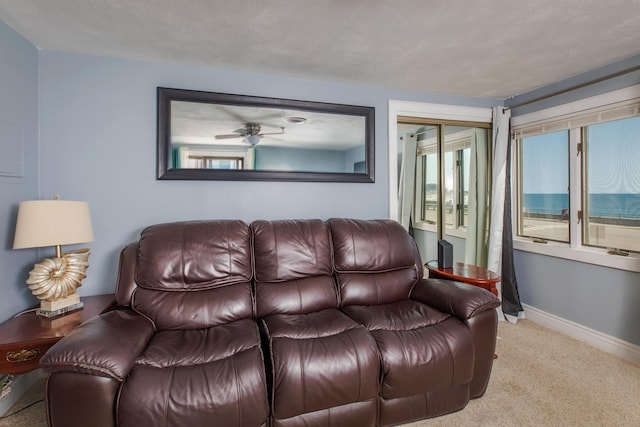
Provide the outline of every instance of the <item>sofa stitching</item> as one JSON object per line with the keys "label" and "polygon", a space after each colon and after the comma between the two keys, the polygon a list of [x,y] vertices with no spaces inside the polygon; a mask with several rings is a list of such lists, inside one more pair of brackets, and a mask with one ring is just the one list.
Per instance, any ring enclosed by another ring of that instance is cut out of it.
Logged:
{"label": "sofa stitching", "polygon": [[466,319],[469,319],[473,317],[479,313],[485,311],[489,308],[489,309],[498,307],[499,305],[492,307],[495,305],[495,301],[489,301],[480,305],[479,305],[470,312],[469,315]]}
{"label": "sofa stitching", "polygon": [[357,257],[355,239],[353,228],[351,228],[350,233],[351,239],[351,243],[353,254],[353,263],[352,267],[354,272],[356,269],[357,261]]}
{"label": "sofa stitching", "polygon": [[[302,357],[299,356],[298,359],[300,368],[301,382],[301,388],[302,402],[303,412],[307,412],[306,394],[305,392],[306,388],[305,379],[304,365],[302,362]],[[300,344],[298,340],[294,340],[294,342],[296,342],[298,346],[298,348]],[[300,355],[300,348],[299,348],[298,349],[298,355]]]}
{"label": "sofa stitching", "polygon": [[[388,228],[383,224],[381,224],[385,233],[385,235],[387,242],[387,247],[389,248],[393,247],[391,245],[391,240],[389,234]],[[393,256],[393,253],[391,253],[390,256]],[[395,263],[391,262],[391,266],[392,265]]]}
{"label": "sofa stitching", "polygon": [[185,258],[184,260],[185,254],[185,247],[186,235],[185,237],[187,224],[183,223],[182,227],[181,240],[181,270],[182,288],[185,289],[187,288],[186,279]]}
{"label": "sofa stitching", "polygon": [[[270,389],[270,397],[268,390],[268,395],[271,399],[270,408],[272,408],[272,412],[275,411],[275,365],[273,347],[273,338],[269,330],[268,324],[266,322],[262,317],[260,320],[263,326],[265,335],[268,339],[269,354],[265,357],[269,357],[269,363],[271,367],[271,387],[267,388]],[[275,418],[275,414],[273,412],[271,416]]]}
{"label": "sofa stitching", "polygon": [[171,367],[171,373],[169,382],[169,386],[167,387],[167,391],[165,395],[164,410],[164,414],[163,416],[165,424],[165,427],[169,427],[167,411],[168,411],[168,403],[173,383],[175,372],[175,367]]}
{"label": "sofa stitching", "polygon": [[[229,224],[225,222],[224,224],[226,237],[225,242],[226,240],[227,250],[228,265],[229,271],[229,275],[232,276],[234,275],[232,257],[231,249],[231,245],[229,231]],[[215,264],[212,259],[212,265],[216,265]]]}
{"label": "sofa stitching", "polygon": [[275,254],[274,255],[275,265],[276,269],[275,274],[275,278],[276,280],[280,280],[279,274],[280,272],[280,265],[278,253],[278,240],[276,231],[273,224],[271,224],[271,230],[273,238],[273,245]]}
{"label": "sofa stitching", "polygon": [[235,361],[236,353],[230,357],[230,360],[234,374],[234,380],[236,388],[236,394],[238,398],[236,400],[236,404],[238,420],[238,425],[243,426],[242,417],[242,409],[239,403],[243,400],[242,397],[242,392],[241,388],[239,384],[239,376]]}
{"label": "sofa stitching", "polygon": [[342,333],[344,333],[349,341],[351,342],[352,347],[353,347],[357,365],[358,367],[358,375],[359,379],[358,384],[358,401],[362,401],[362,379],[363,375],[360,361],[359,356],[360,353],[357,351],[358,349],[349,333],[346,333],[349,331],[346,331]]}
{"label": "sofa stitching", "polygon": [[51,367],[67,367],[78,368],[82,370],[98,372],[105,374],[105,376],[112,378],[120,382],[124,381],[124,378],[116,374],[113,370],[99,366],[85,363],[69,362],[60,362],[56,361]]}
{"label": "sofa stitching", "polygon": [[456,378],[455,367],[456,367],[454,353],[449,341],[446,337],[442,332],[439,324],[435,324],[437,325],[434,325],[435,329],[442,338],[446,344],[449,351],[450,358],[451,364],[451,371],[452,373],[450,387],[453,387],[455,376]]}
{"label": "sofa stitching", "polygon": [[318,250],[317,239],[316,233],[314,231],[311,226],[311,224],[305,224],[306,228],[308,229],[307,232],[311,234],[312,239],[313,249],[312,254],[314,259],[314,263],[315,271],[317,272],[319,268]]}
{"label": "sofa stitching", "polygon": [[298,279],[295,280],[295,281],[297,293],[298,293],[299,306],[298,310],[301,312],[303,308],[303,300],[302,296],[300,280]]}
{"label": "sofa stitching", "polygon": [[204,331],[205,334],[202,341],[203,345],[202,352],[202,359],[203,363],[207,363],[208,360],[206,352],[207,347],[207,343],[209,336],[210,328],[206,328],[205,333]]}

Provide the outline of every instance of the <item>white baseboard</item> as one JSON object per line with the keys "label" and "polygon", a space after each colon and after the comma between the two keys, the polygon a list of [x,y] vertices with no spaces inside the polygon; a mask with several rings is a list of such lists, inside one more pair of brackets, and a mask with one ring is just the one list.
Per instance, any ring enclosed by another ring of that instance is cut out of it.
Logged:
{"label": "white baseboard", "polygon": [[640,364],[640,346],[635,345],[630,343],[584,326],[569,320],[567,320],[523,303],[527,319],[553,330],[588,344],[605,352],[627,360],[633,363]]}

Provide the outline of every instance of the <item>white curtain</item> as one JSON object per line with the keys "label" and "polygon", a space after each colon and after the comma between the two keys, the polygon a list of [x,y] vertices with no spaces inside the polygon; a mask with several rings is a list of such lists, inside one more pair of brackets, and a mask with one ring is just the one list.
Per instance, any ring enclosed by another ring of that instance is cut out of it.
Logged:
{"label": "white curtain", "polygon": [[417,134],[405,134],[403,138],[403,145],[398,194],[398,217],[401,224],[409,231],[412,218],[415,184],[415,177],[417,153]]}
{"label": "white curtain", "polygon": [[[509,123],[511,112],[501,107],[493,107],[493,133],[492,137],[493,145],[492,197],[487,268],[500,274],[502,265],[502,246],[503,228],[507,155],[509,140]],[[502,300],[501,283],[498,283],[498,288],[499,296]],[[503,314],[501,308],[498,309],[499,314]]]}
{"label": "white curtain", "polygon": [[[510,196],[510,145],[509,124],[511,112],[501,107],[493,107],[493,171],[492,175],[493,181],[490,230],[489,237],[489,248],[487,268],[501,275],[502,279],[498,286],[499,296],[503,302],[502,306],[497,310],[509,321],[515,323],[518,318],[524,317],[518,294],[513,259],[511,219],[511,202],[506,198]],[[504,311],[507,306],[510,313]]]}
{"label": "white curtain", "polygon": [[465,247],[465,263],[486,267],[487,263],[488,213],[487,199],[488,201],[490,161],[487,131],[475,128],[471,145],[470,158],[467,226],[467,235]]}
{"label": "white curtain", "polygon": [[501,272],[503,222],[505,195],[505,187],[507,155],[509,140],[509,130],[510,110],[505,110],[501,107],[493,107],[493,132],[492,139],[493,143],[492,188],[492,195],[488,258],[487,265],[488,269],[497,272]]}

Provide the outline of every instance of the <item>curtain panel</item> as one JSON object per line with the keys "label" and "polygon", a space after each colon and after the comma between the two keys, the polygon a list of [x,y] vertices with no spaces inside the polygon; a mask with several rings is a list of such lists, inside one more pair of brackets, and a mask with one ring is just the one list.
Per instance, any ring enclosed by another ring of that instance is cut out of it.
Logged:
{"label": "curtain panel", "polygon": [[408,133],[403,136],[403,148],[399,181],[398,198],[398,215],[399,221],[407,230],[411,231],[412,219],[412,214],[414,207],[415,181],[417,154],[417,135]]}
{"label": "curtain panel", "polygon": [[493,185],[489,239],[489,248],[487,268],[500,274],[502,279],[498,286],[499,295],[502,301],[502,307],[500,311],[510,322],[516,322],[518,318],[524,318],[524,313],[519,298],[517,283],[513,261],[513,242],[511,212],[510,155],[510,120],[511,112],[501,107],[493,107],[493,166],[492,181]]}
{"label": "curtain panel", "polygon": [[491,160],[489,141],[487,141],[487,132],[475,128],[470,153],[469,184],[468,203],[467,234],[465,248],[465,263],[486,267],[488,252],[488,216],[491,170]]}

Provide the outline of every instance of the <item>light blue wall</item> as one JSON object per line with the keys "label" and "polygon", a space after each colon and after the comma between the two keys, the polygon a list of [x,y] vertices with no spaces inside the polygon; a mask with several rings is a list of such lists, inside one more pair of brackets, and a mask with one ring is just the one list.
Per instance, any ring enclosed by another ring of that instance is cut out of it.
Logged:
{"label": "light blue wall", "polygon": [[315,150],[297,149],[278,147],[261,146],[257,145],[256,150],[256,169],[263,170],[297,171],[314,172],[344,172],[345,157],[344,152],[332,150]]}
{"label": "light blue wall", "polygon": [[640,274],[521,251],[515,251],[514,260],[521,301],[544,311],[640,346]]}
{"label": "light blue wall", "polygon": [[[521,299],[525,303],[552,314],[640,346],[640,273],[623,271],[579,262],[555,258],[522,251],[515,251],[515,265]],[[548,99],[512,110],[514,116],[555,106],[629,86],[640,84],[640,71],[635,71]],[[640,66],[640,55],[627,59],[510,100],[504,105],[513,105],[531,100],[612,74],[621,73],[627,69]]]}
{"label": "light blue wall", "polygon": [[[238,218],[248,221],[256,219],[353,217],[360,218],[388,217],[388,99],[488,107],[499,104],[496,99],[477,99],[411,92],[367,86],[288,78],[184,65],[133,61],[42,50],[39,55],[42,196],[47,198],[58,192],[66,199],[86,200],[90,204],[95,236],[87,279],[79,292],[83,295],[111,292],[114,286],[119,250],[128,242],[136,240],[142,228],[152,223],[205,218]],[[369,106],[375,107],[376,183],[346,183],[183,181],[156,181],[156,86]]]}
{"label": "light blue wall", "polygon": [[17,154],[22,144],[23,177],[0,177],[0,276],[2,280],[0,292],[0,321],[4,321],[18,310],[36,302],[25,283],[29,271],[38,260],[37,249],[12,250],[18,205],[21,200],[38,199],[38,73],[38,53],[35,48],[0,20],[0,142],[5,150],[12,144],[12,152],[18,145]]}

